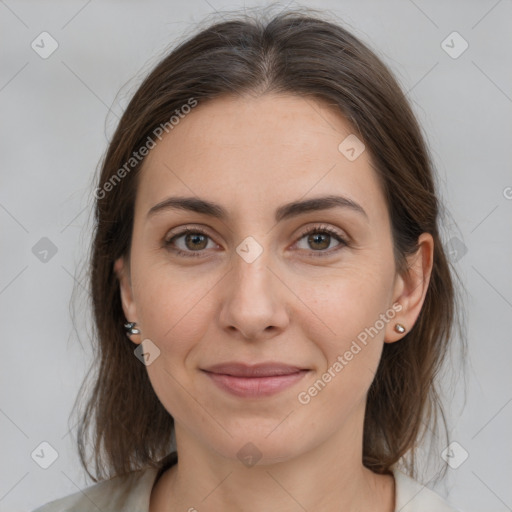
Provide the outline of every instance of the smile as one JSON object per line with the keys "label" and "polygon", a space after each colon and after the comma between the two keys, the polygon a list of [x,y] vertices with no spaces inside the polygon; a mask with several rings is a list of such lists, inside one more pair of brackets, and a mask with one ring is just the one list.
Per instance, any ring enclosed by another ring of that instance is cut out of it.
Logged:
{"label": "smile", "polygon": [[265,364],[250,366],[242,364],[230,363],[231,364],[218,365],[202,371],[219,389],[234,395],[241,397],[264,397],[273,395],[290,387],[300,381],[309,370],[295,367],[278,364]]}
{"label": "smile", "polygon": [[237,377],[229,375],[204,372],[218,387],[235,395],[242,397],[257,397],[270,396],[291,386],[300,380],[309,370],[300,370],[292,374],[269,377]]}

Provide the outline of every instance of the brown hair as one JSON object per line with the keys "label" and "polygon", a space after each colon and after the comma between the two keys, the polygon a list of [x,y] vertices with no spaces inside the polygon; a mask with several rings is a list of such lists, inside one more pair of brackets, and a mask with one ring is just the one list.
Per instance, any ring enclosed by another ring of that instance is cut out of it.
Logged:
{"label": "brown hair", "polygon": [[[150,466],[158,467],[158,463],[173,447],[173,418],[162,405],[152,388],[146,369],[134,355],[135,345],[126,337],[118,281],[113,270],[114,260],[130,253],[137,175],[143,161],[131,161],[134,152],[145,145],[159,127],[168,124],[170,117],[192,98],[200,104],[224,95],[279,93],[312,98],[326,102],[349,121],[358,137],[364,141],[382,185],[391,219],[397,271],[406,270],[406,256],[415,252],[419,235],[426,231],[434,237],[434,259],[429,288],[417,322],[401,341],[384,346],[382,357],[368,395],[364,427],[363,464],[377,473],[389,472],[391,465],[409,455],[409,473],[414,476],[414,455],[416,447],[428,427],[436,429],[439,416],[444,420],[436,386],[436,378],[453,333],[456,305],[452,274],[438,231],[439,204],[436,194],[432,165],[421,131],[404,94],[392,74],[374,52],[348,31],[308,8],[278,14],[273,17],[240,15],[236,18],[211,24],[179,45],[159,62],[136,91],[118,124],[103,161],[96,196],[94,236],[90,265],[91,293],[97,340],[94,385],[79,423],[78,444],[80,459],[88,474],[96,481]],[[87,433],[92,429],[96,478],[89,472],[86,457]]]}

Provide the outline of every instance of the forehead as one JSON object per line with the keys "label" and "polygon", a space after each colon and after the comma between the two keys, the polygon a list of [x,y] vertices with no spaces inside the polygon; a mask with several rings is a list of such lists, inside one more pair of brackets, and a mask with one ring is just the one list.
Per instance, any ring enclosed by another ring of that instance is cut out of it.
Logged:
{"label": "forehead", "polygon": [[159,141],[146,157],[139,179],[136,209],[147,210],[170,195],[197,196],[221,203],[234,212],[252,209],[263,211],[271,203],[277,206],[284,202],[328,194],[341,194],[361,204],[370,215],[381,216],[388,211],[367,151],[363,151],[356,159],[349,159],[339,146],[349,136],[354,137],[353,129],[344,117],[323,101],[299,96],[267,94],[259,97],[243,96],[227,96],[199,104]]}

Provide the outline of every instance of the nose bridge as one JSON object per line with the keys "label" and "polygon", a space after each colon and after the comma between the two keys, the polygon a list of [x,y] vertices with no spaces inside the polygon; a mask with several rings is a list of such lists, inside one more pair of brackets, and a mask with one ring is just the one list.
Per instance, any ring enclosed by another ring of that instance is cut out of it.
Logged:
{"label": "nose bridge", "polygon": [[240,331],[245,337],[256,338],[271,326],[275,328],[283,328],[287,322],[287,316],[282,294],[278,289],[280,284],[268,267],[272,267],[273,257],[269,249],[250,236],[240,243],[233,255],[231,276],[229,285],[225,287],[220,319],[223,327]]}
{"label": "nose bridge", "polygon": [[251,237],[243,241],[236,249],[236,253],[233,257],[234,273],[234,292],[239,295],[239,299],[248,302],[269,302],[273,295],[272,291],[273,286],[272,279],[272,274],[267,267],[271,266],[272,256],[267,246],[265,248]]}

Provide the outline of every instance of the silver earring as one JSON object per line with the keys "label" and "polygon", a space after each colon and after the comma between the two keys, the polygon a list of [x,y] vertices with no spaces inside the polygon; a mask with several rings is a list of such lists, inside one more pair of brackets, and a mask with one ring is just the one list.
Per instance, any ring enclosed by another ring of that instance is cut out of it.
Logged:
{"label": "silver earring", "polygon": [[136,327],[136,323],[134,322],[129,322],[124,324],[124,327],[126,331],[126,333],[128,337],[131,335],[136,335],[140,334],[140,330]]}
{"label": "silver earring", "polygon": [[403,334],[406,330],[404,326],[402,324],[398,323],[396,323],[394,328],[397,333]]}

